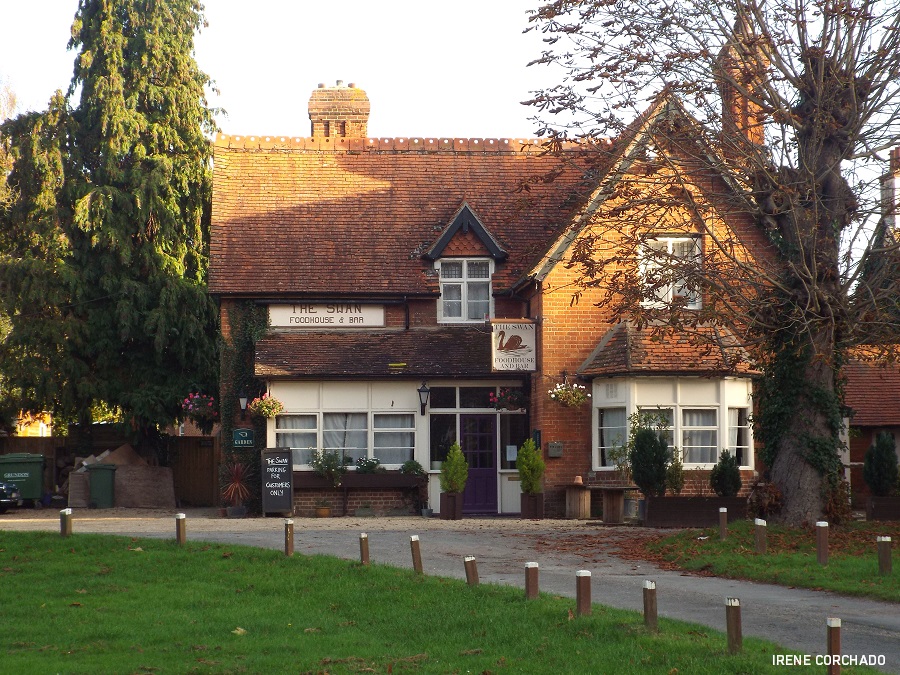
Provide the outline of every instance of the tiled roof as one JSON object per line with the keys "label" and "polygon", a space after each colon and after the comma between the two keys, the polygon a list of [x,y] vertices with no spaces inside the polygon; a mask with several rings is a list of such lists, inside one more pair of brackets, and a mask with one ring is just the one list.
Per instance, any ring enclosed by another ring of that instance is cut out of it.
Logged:
{"label": "tiled roof", "polygon": [[543,179],[561,166],[559,157],[543,153],[540,147],[525,141],[483,139],[347,139],[219,136],[216,140],[209,287],[212,293],[279,297],[286,296],[325,297],[372,294],[436,294],[438,285],[423,254],[435,243],[463,202],[469,204],[502,249],[510,254],[494,275],[494,292],[507,288],[526,273],[567,225],[576,206],[594,184],[580,185],[586,179],[580,170],[563,170],[552,182]]}
{"label": "tiled roof", "polygon": [[[702,335],[692,337],[686,333],[673,331],[663,331],[655,335],[652,329],[639,330],[629,323],[620,323],[609,330],[600,341],[595,349],[578,371],[580,375],[591,377],[633,375],[695,375],[752,374],[733,336],[720,328],[702,327],[694,330]],[[698,336],[705,344],[696,344]]]}
{"label": "tiled roof", "polygon": [[900,368],[895,363],[892,367],[856,361],[852,361],[846,364],[842,373],[846,376],[845,404],[854,410],[851,419],[851,426],[900,426]]}
{"label": "tiled roof", "polygon": [[291,377],[319,377],[323,376],[363,378],[374,377],[437,377],[441,376],[476,377],[491,373],[491,335],[484,328],[466,327],[440,327],[423,329],[346,332],[297,332],[268,334],[257,343],[255,372],[257,376],[268,378]]}

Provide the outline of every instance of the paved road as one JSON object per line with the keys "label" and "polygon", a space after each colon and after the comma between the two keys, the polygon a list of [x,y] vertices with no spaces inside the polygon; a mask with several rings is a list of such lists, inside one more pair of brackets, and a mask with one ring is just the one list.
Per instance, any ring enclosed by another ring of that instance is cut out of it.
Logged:
{"label": "paved road", "polygon": [[[322,553],[349,559],[359,559],[359,532],[368,533],[371,562],[411,568],[410,535],[418,535],[426,574],[465,578],[463,556],[475,555],[481,581],[524,587],[524,563],[539,562],[540,590],[568,597],[575,596],[575,570],[585,569],[591,572],[593,602],[641,611],[643,580],[656,580],[660,616],[681,619],[725,631],[724,598],[733,596],[741,600],[744,636],[758,636],[812,656],[824,653],[827,617],[842,619],[842,653],[850,655],[882,655],[886,659],[881,671],[900,674],[900,604],[844,597],[835,594],[665,571],[647,562],[625,560],[611,553],[623,537],[648,535],[645,528],[604,528],[587,521],[525,521],[510,519],[468,519],[458,522],[411,518],[366,518],[294,519],[295,549],[298,553]],[[253,519],[221,519],[204,510],[186,511],[188,539],[283,549],[285,528],[281,518]],[[174,513],[146,512],[135,513],[117,509],[106,512],[88,511],[75,514],[75,531],[114,533],[142,537],[174,537]],[[0,518],[0,530],[59,529],[59,519],[55,511],[11,513]],[[588,537],[597,544],[588,550],[577,544]]]}

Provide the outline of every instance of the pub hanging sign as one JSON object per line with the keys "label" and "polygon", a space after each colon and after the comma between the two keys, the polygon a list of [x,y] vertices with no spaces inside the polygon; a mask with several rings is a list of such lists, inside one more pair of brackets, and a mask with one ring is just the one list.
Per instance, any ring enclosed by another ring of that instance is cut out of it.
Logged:
{"label": "pub hanging sign", "polygon": [[536,370],[536,331],[534,322],[528,321],[504,321],[492,323],[492,370],[497,371],[523,371],[532,372]]}

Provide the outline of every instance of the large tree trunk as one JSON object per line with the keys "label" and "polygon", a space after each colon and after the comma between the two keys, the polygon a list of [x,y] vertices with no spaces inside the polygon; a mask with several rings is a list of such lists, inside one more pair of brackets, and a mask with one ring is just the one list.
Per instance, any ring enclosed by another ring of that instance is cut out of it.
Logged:
{"label": "large tree trunk", "polygon": [[809,346],[808,356],[794,372],[795,382],[783,382],[782,391],[791,391],[790,395],[776,404],[791,406],[792,413],[783,417],[781,432],[777,438],[777,453],[771,467],[771,479],[780,489],[784,504],[774,520],[793,526],[809,525],[823,518],[830,483],[839,467],[840,428],[835,370],[833,363],[834,345],[830,330],[820,330],[814,345]]}

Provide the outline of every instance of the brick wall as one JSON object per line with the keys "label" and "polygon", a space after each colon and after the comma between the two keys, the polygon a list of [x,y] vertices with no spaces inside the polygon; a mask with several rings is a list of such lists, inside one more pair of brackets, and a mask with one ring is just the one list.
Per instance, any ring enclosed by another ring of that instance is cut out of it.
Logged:
{"label": "brick wall", "polygon": [[[393,512],[403,512],[411,515],[415,514],[415,505],[409,497],[409,491],[390,489],[354,489],[349,491],[347,503],[347,515],[353,515],[356,509],[368,507],[374,509],[376,515],[386,515]],[[315,515],[315,510],[322,500],[328,500],[331,504],[333,516],[343,516],[344,494],[343,490],[329,490],[305,489],[294,491],[294,514],[299,517],[311,517]]]}

